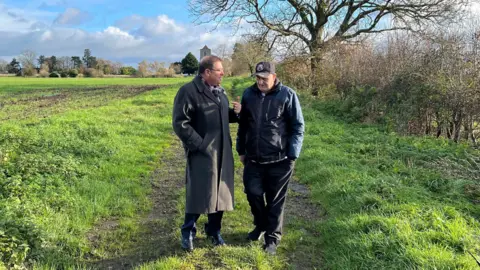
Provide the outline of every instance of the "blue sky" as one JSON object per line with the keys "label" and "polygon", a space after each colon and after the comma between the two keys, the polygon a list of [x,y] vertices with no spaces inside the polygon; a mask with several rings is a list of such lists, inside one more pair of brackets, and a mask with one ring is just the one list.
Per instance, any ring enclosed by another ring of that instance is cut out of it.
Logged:
{"label": "blue sky", "polygon": [[0,58],[10,60],[25,50],[31,50],[40,55],[70,56],[83,54],[84,49],[89,48],[94,56],[134,65],[143,60],[156,60],[168,63],[181,60],[187,53],[191,52],[198,57],[199,49],[206,45],[213,49],[222,44],[231,44],[233,39],[230,31],[223,29],[212,31],[212,26],[206,25],[196,25],[192,23],[192,18],[188,12],[188,5],[187,0],[142,0],[138,1],[98,0],[0,0]]}
{"label": "blue sky", "polygon": [[[232,32],[227,29],[217,29],[213,31],[213,25],[194,25],[188,10],[188,0],[0,0],[0,58],[9,61],[26,50],[34,51],[37,55],[54,56],[82,56],[85,48],[89,48],[94,56],[135,66],[143,60],[151,61],[155,60],[167,63],[179,61],[190,51],[198,58],[200,48],[207,44],[215,54],[215,49],[222,45],[232,46],[238,36],[232,36]],[[474,14],[480,14],[480,2],[470,7]]]}

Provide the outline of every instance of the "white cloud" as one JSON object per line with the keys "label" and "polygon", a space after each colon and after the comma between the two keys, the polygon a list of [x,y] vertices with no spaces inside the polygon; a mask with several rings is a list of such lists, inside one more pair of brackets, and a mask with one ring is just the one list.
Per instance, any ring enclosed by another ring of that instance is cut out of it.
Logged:
{"label": "white cloud", "polygon": [[159,15],[159,16],[152,18],[137,16],[129,18],[131,24],[128,24],[128,20],[123,20],[122,24],[134,26],[140,24],[140,26],[131,29],[135,29],[134,34],[147,37],[152,37],[159,36],[167,34],[173,34],[185,32],[185,28],[179,25],[172,19],[171,19],[166,15]]}
{"label": "white cloud", "polygon": [[78,25],[83,23],[87,21],[91,17],[88,12],[85,12],[75,8],[67,8],[63,13],[58,15],[59,16],[55,19],[54,23],[62,25]]}
{"label": "white cloud", "polygon": [[473,14],[477,14],[477,16],[480,12],[480,2],[472,2],[470,9],[472,13]]}
{"label": "white cloud", "polygon": [[[18,23],[16,27],[12,27],[15,19],[3,12],[0,5],[0,42],[0,57],[9,61],[14,56],[27,49],[35,51],[38,55],[72,56],[82,56],[85,49],[89,48],[94,56],[124,63],[138,63],[145,59],[150,61],[155,60],[169,63],[180,60],[190,51],[198,58],[200,49],[205,45],[213,49],[222,43],[231,44],[236,38],[232,38],[226,30],[217,30],[213,32],[208,32],[210,26],[198,26],[181,24],[166,15],[161,15],[153,17],[146,17],[138,15],[131,15],[120,20],[112,26],[108,26],[99,31],[86,31],[64,24],[74,22],[75,12],[70,12],[71,17],[65,18],[58,16],[58,24],[51,24],[55,17],[50,13],[39,13],[43,16],[34,16],[26,23]],[[50,16],[50,21],[45,19],[35,19],[47,17],[46,14]],[[4,28],[2,21],[6,23]],[[70,14],[66,12],[61,15]],[[17,11],[16,14],[23,14]]]}

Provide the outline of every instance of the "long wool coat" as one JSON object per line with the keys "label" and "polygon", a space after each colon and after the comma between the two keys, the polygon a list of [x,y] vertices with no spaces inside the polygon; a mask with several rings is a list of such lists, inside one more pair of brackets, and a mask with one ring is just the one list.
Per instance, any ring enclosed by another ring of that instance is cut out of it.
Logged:
{"label": "long wool coat", "polygon": [[173,117],[172,122],[174,131],[183,143],[187,157],[186,174],[186,213],[194,213],[199,214],[233,210],[234,198],[234,169],[232,149],[232,141],[230,135],[229,122],[238,122],[238,117],[229,106],[228,98],[223,91],[219,96],[220,102],[198,75],[192,82],[186,84],[180,88],[174,100]]}

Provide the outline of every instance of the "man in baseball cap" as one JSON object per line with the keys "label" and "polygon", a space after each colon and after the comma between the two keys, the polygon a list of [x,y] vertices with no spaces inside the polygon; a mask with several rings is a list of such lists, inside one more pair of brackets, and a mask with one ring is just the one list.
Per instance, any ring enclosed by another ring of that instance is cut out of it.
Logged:
{"label": "man in baseball cap", "polygon": [[304,121],[298,97],[294,90],[282,84],[277,78],[274,64],[270,62],[261,62],[256,65],[255,73],[256,83],[244,91],[241,103],[242,108],[240,116],[237,138],[237,151],[244,166],[243,180],[247,197],[251,210],[255,227],[247,236],[249,240],[255,241],[264,236],[264,248],[267,253],[274,255],[282,236],[284,209],[288,185],[294,169],[295,160],[299,157],[303,141],[304,127]]}

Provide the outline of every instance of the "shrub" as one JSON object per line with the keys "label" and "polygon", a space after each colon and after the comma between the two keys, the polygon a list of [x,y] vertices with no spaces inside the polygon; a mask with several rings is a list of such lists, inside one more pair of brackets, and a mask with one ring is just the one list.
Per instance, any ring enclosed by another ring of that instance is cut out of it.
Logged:
{"label": "shrub", "polygon": [[70,78],[71,77],[74,78],[78,76],[79,74],[78,70],[74,69],[70,69],[72,70],[69,70],[68,74]]}
{"label": "shrub", "polygon": [[41,77],[45,77],[43,78],[49,77],[50,73],[48,71],[44,70],[40,70],[39,74],[40,76]]}
{"label": "shrub", "polygon": [[54,78],[59,78],[60,76],[61,75],[57,72],[54,72],[50,73],[49,77]]}
{"label": "shrub", "polygon": [[24,68],[23,73],[24,76],[35,76],[37,73],[36,69],[33,67],[32,66]]}
{"label": "shrub", "polygon": [[83,74],[87,77],[103,77],[104,75],[103,71],[98,70],[93,68],[89,68],[85,70],[85,74]]}

